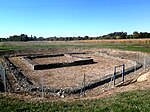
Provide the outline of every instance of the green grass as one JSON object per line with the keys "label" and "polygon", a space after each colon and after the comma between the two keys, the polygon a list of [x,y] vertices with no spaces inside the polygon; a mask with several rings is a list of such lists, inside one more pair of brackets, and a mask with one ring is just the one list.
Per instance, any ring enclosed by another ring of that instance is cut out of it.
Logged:
{"label": "green grass", "polygon": [[148,43],[118,43],[120,42],[112,43],[78,43],[62,42],[53,42],[55,43],[51,42],[52,43],[48,42],[2,42],[4,43],[0,43],[0,51],[6,51],[15,50],[19,50],[33,48],[37,49],[38,48],[104,48],[119,49],[124,50],[137,51],[146,52],[150,52],[150,44]]}
{"label": "green grass", "polygon": [[119,49],[124,50],[137,51],[146,52],[150,52],[150,44],[148,43],[118,43],[120,42],[116,43],[76,43],[64,42],[60,43],[62,42],[57,43],[57,42],[55,43],[51,42],[53,43],[43,42],[17,42],[19,43],[15,42],[14,43],[12,42],[5,42],[0,44],[0,51],[4,51],[17,50],[33,48],[37,49],[38,48],[104,48]]}
{"label": "green grass", "polygon": [[5,97],[0,96],[0,111],[6,112],[11,111],[11,112],[22,111],[31,111],[48,112],[53,112],[57,111],[62,112],[149,112],[150,110],[150,89],[146,89],[148,90],[138,90],[130,92],[121,93],[111,96],[104,98],[97,99],[91,100],[83,100],[71,102],[56,101],[44,102],[40,103],[36,102],[36,103],[31,102],[27,102],[11,98]]}
{"label": "green grass", "polygon": [[140,43],[142,44],[137,43],[139,44],[135,43],[110,43],[112,44],[108,44],[100,45],[105,48],[119,49],[124,50],[137,51],[146,52],[150,52],[150,44],[144,44]]}

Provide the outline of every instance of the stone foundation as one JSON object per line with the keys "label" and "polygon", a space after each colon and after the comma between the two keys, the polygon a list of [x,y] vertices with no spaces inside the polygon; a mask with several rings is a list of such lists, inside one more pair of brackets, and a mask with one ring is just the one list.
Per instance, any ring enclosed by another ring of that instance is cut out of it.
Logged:
{"label": "stone foundation", "polygon": [[[23,58],[27,63],[28,66],[33,70],[42,70],[47,69],[58,68],[62,67],[75,66],[90,64],[94,64],[94,60],[89,57],[85,58],[87,57],[73,57],[78,59],[79,60],[68,62],[53,63],[45,64],[39,64],[33,61],[32,59],[38,58],[53,57],[66,56],[66,59],[68,55],[71,56],[70,54],[55,54],[53,55],[41,55],[24,57]],[[73,54],[72,52],[71,54]]]}

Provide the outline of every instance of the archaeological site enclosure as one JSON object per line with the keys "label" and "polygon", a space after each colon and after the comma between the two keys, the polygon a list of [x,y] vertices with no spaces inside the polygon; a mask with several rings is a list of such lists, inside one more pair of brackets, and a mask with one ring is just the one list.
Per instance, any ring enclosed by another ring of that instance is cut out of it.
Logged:
{"label": "archaeological site enclosure", "polygon": [[[116,79],[121,80],[122,75],[126,79],[138,76],[133,72],[137,72],[136,74],[142,70],[140,69],[148,69],[150,64],[150,60],[149,55],[145,55],[144,53],[124,51],[105,49],[72,49],[74,50],[50,51],[52,50],[40,51],[35,51],[31,53],[26,52],[20,53],[13,53],[9,55],[4,56],[0,67],[1,71],[1,75],[4,82],[5,80],[5,90],[10,91],[17,92],[15,91],[26,92],[44,92],[50,94],[56,94],[61,91],[65,95],[76,94],[80,94],[83,90],[86,91],[91,90],[94,88],[99,87],[114,80],[114,74]],[[124,69],[123,71],[122,66],[123,65]],[[117,69],[114,70],[115,66]]]}

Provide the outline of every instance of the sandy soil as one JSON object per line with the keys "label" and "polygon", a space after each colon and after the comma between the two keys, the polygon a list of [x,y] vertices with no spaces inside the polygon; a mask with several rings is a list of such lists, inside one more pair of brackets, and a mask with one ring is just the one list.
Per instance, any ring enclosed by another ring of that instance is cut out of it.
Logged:
{"label": "sandy soil", "polygon": [[[126,68],[133,66],[132,61],[125,59],[116,58],[112,57],[102,56],[97,53],[93,53],[95,54],[86,54],[87,57],[89,57],[93,58],[96,63],[87,65],[77,66],[65,67],[52,69],[44,70],[30,70],[28,65],[27,67],[26,63],[20,58],[22,57],[11,57],[10,59],[15,65],[21,69],[23,73],[25,73],[28,78],[30,78],[33,83],[38,86],[39,85],[41,84],[41,77],[43,77],[44,83],[44,85],[49,86],[59,87],[64,88],[70,87],[81,86],[83,82],[84,77],[84,73],[86,77],[86,82],[89,82],[97,79],[107,75],[113,73],[114,66],[125,64]],[[54,56],[51,60],[51,58],[40,58],[33,61],[35,61],[39,63],[48,63],[52,62],[67,61],[64,59],[66,59],[65,57],[61,58],[56,57],[54,60]],[[84,56],[82,55],[77,55],[80,56]],[[76,54],[75,56],[77,56]],[[118,70],[119,72],[119,69]]]}

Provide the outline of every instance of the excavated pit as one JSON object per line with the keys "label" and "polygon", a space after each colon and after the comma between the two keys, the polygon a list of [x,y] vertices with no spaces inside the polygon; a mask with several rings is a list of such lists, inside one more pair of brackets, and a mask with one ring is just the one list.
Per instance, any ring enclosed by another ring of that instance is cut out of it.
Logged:
{"label": "excavated pit", "polygon": [[[31,91],[37,91],[37,90],[41,91],[41,84],[43,84],[45,89],[45,91],[47,87],[49,89],[47,91],[53,92],[57,92],[61,89],[65,90],[66,93],[75,93],[79,92],[83,85],[84,74],[86,75],[85,79],[86,83],[85,85],[87,89],[95,87],[102,84],[106,82],[109,82],[113,72],[113,67],[119,65],[124,64],[127,69],[131,68],[133,65],[133,61],[125,59],[118,58],[110,56],[101,55],[101,54],[97,52],[92,52],[94,53],[80,53],[60,54],[53,54],[41,55],[23,56],[19,56],[6,58],[23,74],[23,76],[19,75],[17,76],[25,77],[25,79],[30,79],[25,82],[33,82],[28,85],[29,84],[25,84],[25,86],[22,84],[23,87],[27,87]],[[25,80],[20,80],[20,84],[23,81]],[[42,81],[41,79],[43,79],[43,83]]]}
{"label": "excavated pit", "polygon": [[[42,91],[42,87],[44,92],[57,93],[61,90],[63,90],[66,94],[75,93],[79,93],[82,89],[88,90],[104,84],[110,82],[114,71],[114,66],[116,66],[124,64],[125,66],[125,75],[126,75],[139,69],[143,66],[140,62],[137,62],[136,65],[134,60],[132,60],[136,55],[137,54],[125,52],[112,50],[113,51],[105,50],[100,50],[96,51],[94,50],[90,52],[85,50],[85,52],[66,53],[58,54],[54,54],[46,53],[48,54],[43,54],[17,55],[12,56],[4,57],[4,61],[7,66],[8,69],[11,73],[20,87],[19,88],[29,92],[33,92]],[[121,77],[121,68],[119,68],[116,77]],[[85,74],[85,81],[84,88],[83,88],[83,84],[84,76]]]}

